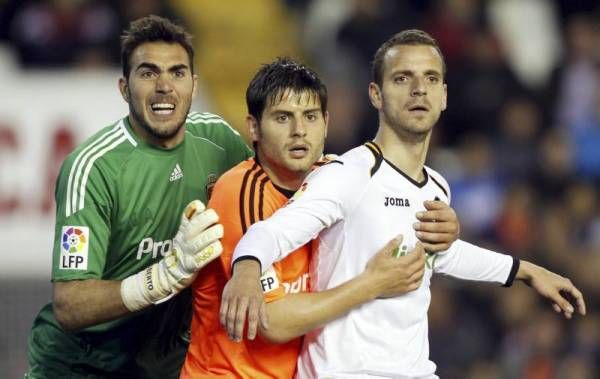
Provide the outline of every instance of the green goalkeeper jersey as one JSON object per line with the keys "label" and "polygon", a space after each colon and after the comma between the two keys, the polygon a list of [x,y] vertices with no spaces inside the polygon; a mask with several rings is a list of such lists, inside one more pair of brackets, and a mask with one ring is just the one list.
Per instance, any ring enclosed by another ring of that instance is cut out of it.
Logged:
{"label": "green goalkeeper jersey", "polygon": [[[56,223],[53,252],[52,281],[84,280],[88,279],[121,280],[157,262],[171,248],[172,240],[178,228],[182,211],[191,200],[198,199],[206,203],[212,187],[220,175],[233,166],[253,154],[237,132],[218,116],[207,113],[190,113],[185,124],[186,132],[183,142],[171,149],[160,149],[141,140],[132,130],[127,117],[95,134],[67,157],[61,168],[56,187]],[[167,373],[155,370],[161,360],[172,361],[175,376],[182,362],[185,344],[174,350],[175,358],[152,351],[154,345],[152,338],[158,331],[165,315],[184,315],[185,309],[173,312],[173,300],[128,317],[97,325],[75,333],[66,333],[57,323],[50,303],[43,308],[35,320],[29,340],[30,377],[52,377],[67,372],[94,374],[100,377],[148,377],[151,371],[157,377],[166,377]]]}

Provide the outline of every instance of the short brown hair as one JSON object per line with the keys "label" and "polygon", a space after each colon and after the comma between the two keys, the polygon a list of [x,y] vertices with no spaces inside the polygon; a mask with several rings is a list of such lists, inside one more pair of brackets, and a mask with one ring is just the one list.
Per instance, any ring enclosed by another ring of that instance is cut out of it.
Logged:
{"label": "short brown hair", "polygon": [[154,15],[143,17],[131,22],[128,29],[126,29],[121,37],[121,59],[124,78],[128,78],[131,68],[129,62],[130,57],[133,51],[139,46],[144,43],[149,42],[161,41],[169,43],[176,43],[182,46],[188,54],[191,72],[193,73],[194,51],[192,44],[192,36],[184,30],[182,26],[176,24],[165,18]]}
{"label": "short brown hair", "polygon": [[376,52],[372,64],[372,78],[375,83],[381,86],[383,81],[384,59],[385,54],[392,48],[399,45],[425,45],[434,47],[439,54],[442,60],[443,75],[445,76],[446,72],[446,67],[443,55],[436,40],[427,33],[421,30],[415,29],[410,29],[399,32],[383,43]]}

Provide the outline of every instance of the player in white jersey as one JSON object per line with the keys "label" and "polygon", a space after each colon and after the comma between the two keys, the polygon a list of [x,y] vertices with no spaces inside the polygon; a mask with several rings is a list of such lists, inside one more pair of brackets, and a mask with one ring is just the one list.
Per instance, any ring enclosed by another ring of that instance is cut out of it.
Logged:
{"label": "player in white jersey", "polygon": [[[265,221],[252,225],[234,252],[235,269],[231,284],[226,289],[222,299],[238,304],[259,286],[257,274],[251,282],[248,272],[256,272],[257,261],[239,258],[254,257],[266,268],[312,238],[318,237],[318,252],[314,256],[311,270],[313,289],[319,291],[334,287],[360,273],[373,252],[395,235],[402,234],[404,238],[399,254],[410,250],[421,236],[412,232],[418,213],[424,211],[424,201],[438,199],[450,203],[450,193],[447,183],[438,173],[424,165],[432,129],[446,105],[445,69],[442,55],[435,41],[423,31],[408,30],[394,36],[382,45],[375,55],[373,71],[375,80],[369,86],[370,100],[379,113],[379,130],[374,140],[341,156],[337,162],[326,165],[309,176],[292,202]],[[433,273],[441,273],[463,279],[493,282],[509,286],[515,278],[526,282],[543,296],[551,300],[555,310],[571,318],[575,310],[564,296],[567,292],[573,299],[580,313],[585,315],[585,305],[582,295],[569,280],[533,264],[475,246],[458,239],[446,252],[431,256],[426,262],[426,271],[421,286],[415,291],[393,298],[375,300],[351,311],[345,316],[307,335],[298,365],[298,378],[360,378],[364,377],[435,378],[435,364],[429,360],[427,313],[430,300],[429,284]],[[236,306],[237,322],[244,318],[246,310]],[[243,282],[246,291],[239,291],[240,285],[236,281]]]}

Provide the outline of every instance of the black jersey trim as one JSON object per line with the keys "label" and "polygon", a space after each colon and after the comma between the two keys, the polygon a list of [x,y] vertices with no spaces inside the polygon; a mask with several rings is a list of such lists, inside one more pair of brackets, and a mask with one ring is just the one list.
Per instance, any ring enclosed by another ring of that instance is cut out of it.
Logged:
{"label": "black jersey trim", "polygon": [[240,193],[239,206],[240,219],[243,233],[245,234],[249,226],[246,221],[246,213],[245,198],[248,181],[250,176],[259,166],[256,160],[251,169],[247,171],[244,175],[242,182]]}
{"label": "black jersey trim", "polygon": [[278,191],[288,199],[290,199],[296,192],[296,190],[292,190],[284,188],[275,184],[276,183],[272,183],[275,189]]}
{"label": "black jersey trim", "polygon": [[443,191],[447,198],[448,197],[449,197],[448,191],[444,188],[444,186],[440,183],[432,176],[430,176],[434,183]]}
{"label": "black jersey trim", "polygon": [[248,227],[253,224],[257,222],[256,207],[256,192],[258,179],[263,175],[267,176],[261,168],[254,173],[250,188],[249,200],[250,212],[250,223]]}
{"label": "black jersey trim", "polygon": [[256,257],[251,255],[246,255],[236,258],[232,263],[232,274],[233,274],[235,267],[236,264],[241,261],[247,260],[251,260],[255,261],[259,264],[260,270],[260,272],[262,272],[262,268],[260,260]]}
{"label": "black jersey trim", "polygon": [[364,144],[364,146],[368,148],[371,152],[375,158],[375,162],[370,171],[370,176],[372,177],[379,169],[384,158],[383,159],[383,154],[381,150],[378,145],[371,141],[370,141]]}
{"label": "black jersey trim", "polygon": [[266,174],[261,180],[260,182],[259,193],[259,203],[258,207],[259,215],[259,220],[264,220],[264,215],[263,211],[264,205],[264,189],[266,184],[269,180],[269,178]]}
{"label": "black jersey trim", "polygon": [[502,286],[507,287],[513,286],[512,285],[520,267],[520,259],[515,257],[513,257],[513,263],[508,277],[504,285]]}

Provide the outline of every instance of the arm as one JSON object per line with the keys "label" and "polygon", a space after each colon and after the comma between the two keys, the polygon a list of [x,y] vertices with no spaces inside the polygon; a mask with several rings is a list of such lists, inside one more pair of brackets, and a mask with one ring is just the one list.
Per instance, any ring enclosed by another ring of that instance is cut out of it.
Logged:
{"label": "arm", "polygon": [[[223,290],[220,312],[220,322],[233,340],[241,340],[243,333],[243,329],[248,313],[248,339],[254,339],[259,319],[267,321],[262,311],[264,307],[263,295],[260,280],[262,268],[268,268],[276,261],[283,259],[293,251],[316,237],[320,231],[332,225],[344,216],[360,198],[363,189],[355,185],[343,185],[347,179],[351,183],[368,183],[368,171],[348,170],[342,165],[325,165],[310,176],[286,207],[280,209],[266,220],[252,225],[236,246],[233,256],[233,274]],[[365,175],[365,178],[356,178],[357,175]]]}
{"label": "arm", "polygon": [[186,207],[179,230],[173,241],[173,247],[162,260],[135,274],[121,281],[91,279],[59,281],[55,282],[53,292],[54,302],[53,307],[56,319],[65,330],[73,331],[115,319],[169,299],[191,283],[198,271],[205,265],[219,256],[222,250],[219,240],[223,233],[222,225],[216,224],[218,217],[214,211],[204,209],[204,205],[199,201],[195,200]]}
{"label": "arm", "polygon": [[[424,271],[425,263],[425,253],[422,245],[418,244],[412,252],[399,258],[395,258],[392,253],[401,244],[402,238],[398,237],[390,242],[371,259],[363,273],[356,277],[334,288],[322,292],[289,294],[266,305],[269,322],[269,329],[261,328],[260,332],[262,336],[274,343],[282,343],[303,335],[312,330],[320,327],[342,316],[358,306],[379,297],[387,297],[396,296],[416,289],[420,286]],[[288,312],[293,308],[295,312]]]}
{"label": "arm", "polygon": [[69,331],[73,331],[121,317],[130,313],[123,303],[120,293],[121,281],[114,281],[91,279],[85,280],[75,280],[55,282],[53,286],[53,309],[55,317],[63,329]]}
{"label": "arm", "polygon": [[571,319],[575,310],[571,303],[574,303],[577,307],[578,312],[582,315],[586,315],[586,306],[582,294],[573,284],[570,280],[552,272],[544,268],[523,260],[521,260],[520,266],[516,275],[516,279],[522,281],[537,291],[541,296],[550,300],[553,304],[553,309],[558,313],[563,313],[566,319]]}

